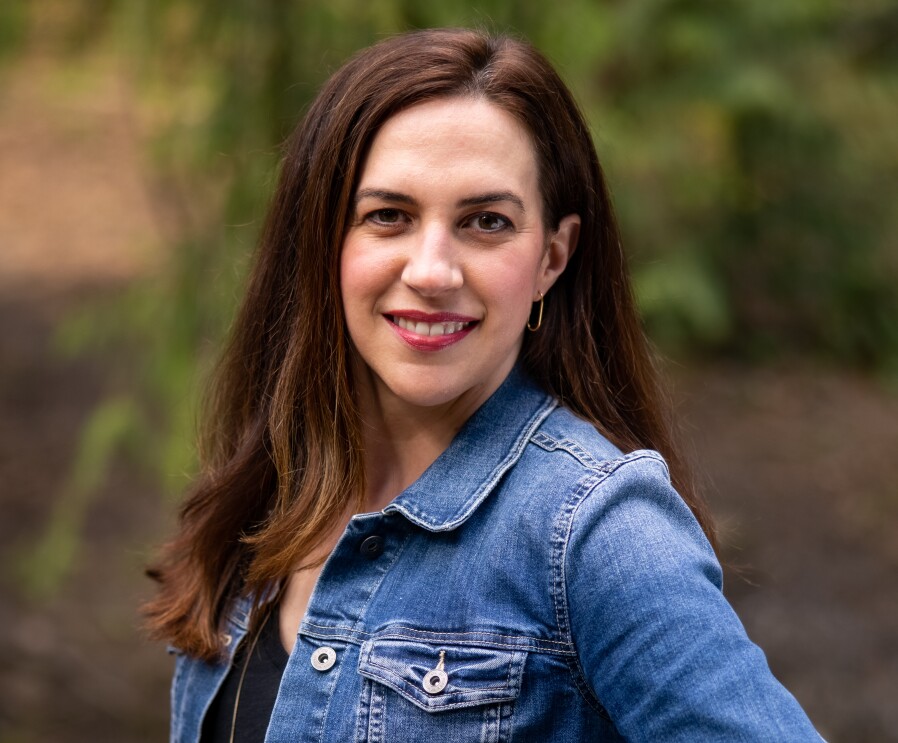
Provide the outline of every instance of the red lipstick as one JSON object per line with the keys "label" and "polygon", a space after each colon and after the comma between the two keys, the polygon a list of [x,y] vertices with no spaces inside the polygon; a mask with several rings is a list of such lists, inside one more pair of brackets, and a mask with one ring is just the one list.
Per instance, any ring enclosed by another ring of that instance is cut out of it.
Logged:
{"label": "red lipstick", "polygon": [[[395,310],[383,314],[390,326],[407,345],[418,351],[439,351],[460,341],[470,333],[478,322],[477,318],[450,312],[428,313],[415,310]],[[420,328],[420,324],[443,326],[436,328]],[[430,334],[436,329],[436,334]]]}

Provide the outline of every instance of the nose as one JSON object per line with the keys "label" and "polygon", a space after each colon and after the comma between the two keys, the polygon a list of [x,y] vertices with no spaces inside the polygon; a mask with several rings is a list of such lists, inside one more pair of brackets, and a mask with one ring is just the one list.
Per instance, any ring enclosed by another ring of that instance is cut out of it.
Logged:
{"label": "nose", "polygon": [[435,224],[425,228],[420,234],[420,239],[416,240],[410,245],[409,252],[402,274],[402,281],[423,296],[435,296],[460,288],[463,283],[463,275],[454,249],[451,231],[442,225]]}

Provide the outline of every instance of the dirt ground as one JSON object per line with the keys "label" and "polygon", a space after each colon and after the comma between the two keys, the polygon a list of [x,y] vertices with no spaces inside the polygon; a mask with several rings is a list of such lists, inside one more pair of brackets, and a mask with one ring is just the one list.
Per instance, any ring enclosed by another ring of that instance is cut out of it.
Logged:
{"label": "dirt ground", "polygon": [[[16,577],[30,545],[39,537],[66,479],[80,431],[91,409],[113,386],[108,358],[65,358],[55,347],[56,328],[89,297],[116,291],[153,268],[161,237],[141,184],[141,153],[114,79],[75,94],[58,95],[39,64],[7,81],[0,107],[0,547],[3,551],[0,595],[0,743],[163,740],[166,736],[169,659],[162,649],[140,638],[135,608],[151,588],[140,572],[150,547],[167,529],[172,508],[153,485],[122,466],[114,470],[87,510],[80,549],[73,555],[71,577],[51,600],[29,600]],[[898,742],[898,399],[873,380],[843,372],[804,368],[752,369],[715,365],[674,370],[679,409],[719,522],[728,569],[727,593],[752,637],[766,650],[773,671],[790,688],[829,741]]]}

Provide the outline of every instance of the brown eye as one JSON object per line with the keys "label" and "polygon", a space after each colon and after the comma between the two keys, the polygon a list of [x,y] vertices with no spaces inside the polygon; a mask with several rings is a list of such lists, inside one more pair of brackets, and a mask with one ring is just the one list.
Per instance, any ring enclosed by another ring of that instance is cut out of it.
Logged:
{"label": "brown eye", "polygon": [[395,224],[399,222],[401,218],[399,210],[395,209],[381,209],[374,212],[369,217],[374,221],[381,224]]}
{"label": "brown eye", "polygon": [[510,226],[509,221],[502,216],[492,213],[484,213],[477,215],[474,221],[476,228],[485,232],[495,232],[500,231]]}

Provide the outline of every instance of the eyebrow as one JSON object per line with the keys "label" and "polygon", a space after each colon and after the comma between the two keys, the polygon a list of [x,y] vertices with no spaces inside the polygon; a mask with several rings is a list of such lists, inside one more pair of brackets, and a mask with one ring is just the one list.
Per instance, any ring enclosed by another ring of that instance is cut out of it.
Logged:
{"label": "eyebrow", "polygon": [[[501,191],[499,192],[490,192],[476,195],[462,199],[457,202],[457,207],[463,207],[502,202],[509,202],[513,204],[522,212],[527,212],[523,200],[517,195],[509,191]],[[379,199],[390,202],[412,205],[417,205],[417,201],[408,195],[397,192],[380,189],[366,188],[356,192],[353,202],[356,207],[362,199],[369,198]]]}
{"label": "eyebrow", "polygon": [[501,202],[509,202],[513,204],[522,212],[526,212],[523,200],[513,192],[507,191],[480,194],[463,199],[458,202],[458,206],[470,206]]}
{"label": "eyebrow", "polygon": [[411,197],[402,193],[378,189],[372,189],[368,188],[357,191],[353,199],[353,203],[356,207],[360,201],[366,198],[371,198],[411,205],[416,205],[417,202]]}

